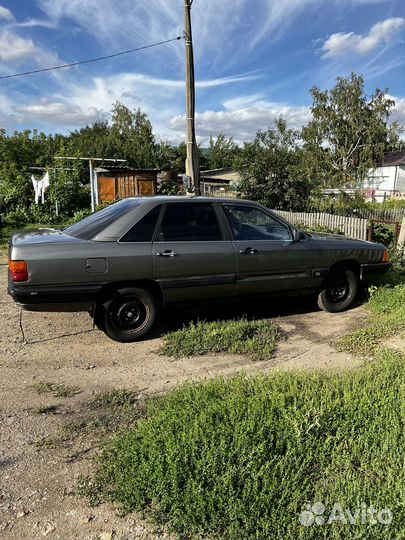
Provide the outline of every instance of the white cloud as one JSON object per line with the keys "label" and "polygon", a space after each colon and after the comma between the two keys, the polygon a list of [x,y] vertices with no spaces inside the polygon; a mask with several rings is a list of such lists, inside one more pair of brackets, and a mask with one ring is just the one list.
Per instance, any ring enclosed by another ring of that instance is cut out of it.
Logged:
{"label": "white cloud", "polygon": [[[212,111],[208,110],[201,113],[196,113],[196,131],[201,141],[206,141],[212,133],[214,135],[220,132],[224,133],[228,136],[232,136],[236,141],[241,142],[253,139],[256,133],[260,129],[266,129],[273,124],[274,120],[280,116],[285,119],[290,127],[298,129],[307,124],[311,117],[311,115],[309,107],[287,105],[282,103],[274,103],[263,101],[253,102],[253,96],[248,96],[245,101],[251,104],[250,106],[239,108],[234,108],[237,100],[230,100],[224,103],[224,110],[220,111]],[[170,119],[168,123],[168,128],[176,132],[184,132],[185,128],[185,115],[177,115]],[[242,104],[244,98],[239,98]]]}
{"label": "white cloud", "polygon": [[388,95],[387,97],[392,98],[395,102],[395,107],[392,114],[391,119],[392,121],[396,121],[403,127],[405,127],[405,97],[399,98]]}
{"label": "white cloud", "polygon": [[405,18],[390,18],[379,22],[372,26],[368,34],[363,36],[353,32],[332,34],[325,42],[321,50],[324,57],[337,57],[352,54],[366,54],[372,51],[378,47],[385,44],[389,44],[397,33],[405,28]]}
{"label": "white cloud", "polygon": [[30,18],[22,22],[14,23],[15,28],[16,27],[25,27],[29,28],[34,27],[53,28],[57,28],[57,23],[55,21],[32,18]]}
{"label": "white cloud", "polygon": [[[112,86],[116,84],[117,76],[128,88],[135,88],[140,85],[162,88],[168,88],[177,89],[185,87],[185,80],[166,79],[140,74],[115,74],[109,81]],[[241,75],[227,77],[196,81],[196,88],[212,88],[231,84],[241,82],[253,80],[260,77],[253,75]],[[94,81],[96,85],[102,85],[106,79],[95,78]]]}
{"label": "white cloud", "polygon": [[[209,65],[213,71],[221,72],[233,65],[241,58],[247,56],[251,50],[264,40],[274,42],[280,39],[299,16],[312,10],[316,10],[323,6],[329,7],[332,2],[334,9],[344,4],[383,2],[387,0],[201,0],[194,2],[192,10],[195,55],[200,66]],[[138,44],[150,43],[183,34],[183,2],[179,0],[120,0],[118,10],[116,0],[38,0],[38,4],[51,20],[63,23],[63,19],[69,19],[85,32],[89,33],[109,50],[117,50]],[[176,42],[142,53],[153,59],[153,66],[169,66],[178,73],[183,69],[183,46]]]}
{"label": "white cloud", "polygon": [[[260,129],[264,130],[273,124],[275,119],[282,116],[291,128],[299,129],[311,120],[311,112],[309,107],[289,105],[282,103],[274,103],[261,100],[261,96],[252,95],[228,100],[224,102],[224,109],[220,111],[206,111],[196,114],[196,130],[199,142],[205,144],[211,135],[215,135],[222,131],[226,136],[231,136],[239,143],[253,139],[256,133]],[[398,121],[401,126],[405,126],[405,97],[401,98],[392,97],[397,102],[391,118],[392,121]],[[168,121],[167,126],[174,133],[184,133],[186,124],[184,115],[176,115]],[[239,103],[243,106],[238,107]]]}
{"label": "white cloud", "polygon": [[7,8],[0,5],[0,19],[2,19],[8,21],[14,21],[15,19],[11,11]]}
{"label": "white cloud", "polygon": [[44,99],[39,103],[31,105],[12,106],[16,114],[17,121],[22,122],[33,120],[58,126],[82,126],[105,118],[106,114],[96,107],[81,107],[74,104],[59,102],[51,102]]}
{"label": "white cloud", "polygon": [[5,30],[0,30],[0,61],[5,62],[22,62],[26,60],[34,61],[36,64],[47,67],[59,62],[59,59],[57,55],[35,44],[33,40],[29,38],[24,38],[9,30],[3,29]]}
{"label": "white cloud", "polygon": [[[153,108],[162,111],[163,104],[167,104],[173,100],[183,100],[183,94],[179,90],[185,91],[185,81],[180,79],[168,79],[149,76],[144,74],[128,73],[118,73],[108,77],[93,77],[90,84],[71,83],[66,82],[64,90],[69,100],[77,104],[94,105],[103,110],[109,111],[113,103],[118,100],[128,103],[128,106],[145,108],[146,113]],[[235,76],[203,80],[199,80],[196,84],[197,89],[207,89],[249,81],[257,78],[257,76],[240,74]]]}
{"label": "white cloud", "polygon": [[[144,74],[122,73],[115,74],[109,77],[96,77],[85,83],[78,81],[77,74],[73,73],[68,77],[64,77],[63,86],[50,97],[44,98],[37,102],[33,101],[27,103],[25,96],[19,95],[16,101],[8,110],[14,111],[14,115],[18,122],[30,125],[38,123],[57,126],[59,130],[66,131],[67,126],[79,127],[93,122],[97,120],[108,118],[113,105],[117,101],[121,101],[131,108],[140,108],[150,116],[155,129],[158,135],[171,137],[172,133],[167,133],[167,119],[175,115],[177,111],[184,110],[184,101],[185,85],[183,80],[150,77]],[[241,74],[230,77],[211,79],[199,81],[197,87],[201,90],[239,83],[257,77],[253,75],[245,75]]]}
{"label": "white cloud", "polygon": [[260,102],[263,98],[263,94],[255,94],[251,95],[240,96],[228,99],[223,102],[224,107],[228,110],[237,110],[242,108],[246,108],[249,105]]}
{"label": "white cloud", "polygon": [[36,49],[34,42],[30,39],[24,39],[12,32],[6,30],[0,31],[0,60],[7,62],[24,59],[33,55]]}

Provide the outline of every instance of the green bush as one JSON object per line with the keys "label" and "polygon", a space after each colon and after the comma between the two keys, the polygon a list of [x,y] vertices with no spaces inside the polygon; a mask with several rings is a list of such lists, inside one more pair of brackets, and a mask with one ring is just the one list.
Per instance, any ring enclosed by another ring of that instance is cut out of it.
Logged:
{"label": "green bush", "polygon": [[381,223],[375,223],[373,226],[373,241],[384,245],[388,247],[392,246],[396,238],[395,232],[392,225]]}
{"label": "green bush", "polygon": [[159,195],[172,196],[180,195],[181,194],[181,190],[179,186],[178,182],[174,181],[170,182],[169,182],[162,185],[159,191]]}

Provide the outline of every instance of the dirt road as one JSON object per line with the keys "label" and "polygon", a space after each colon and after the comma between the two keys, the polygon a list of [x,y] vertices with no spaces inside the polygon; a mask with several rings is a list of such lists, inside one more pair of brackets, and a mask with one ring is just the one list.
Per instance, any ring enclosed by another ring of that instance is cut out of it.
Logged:
{"label": "dirt road", "polygon": [[[282,303],[257,307],[257,316],[267,315],[277,320],[288,335],[288,340],[280,345],[274,358],[264,362],[255,362],[244,357],[221,355],[173,360],[159,354],[160,336],[166,328],[160,328],[152,339],[141,343],[124,345],[113,342],[93,328],[88,314],[39,314],[24,312],[22,319],[25,342],[19,326],[19,312],[6,293],[6,268],[3,264],[0,268],[0,367],[1,371],[0,436],[0,539],[21,539],[47,538],[56,539],[79,539],[141,538],[149,535],[135,516],[117,517],[113,508],[107,505],[93,508],[74,494],[79,476],[92,470],[97,445],[82,440],[74,446],[50,444],[60,437],[61,428],[83,417],[95,395],[107,390],[136,388],[140,400],[152,394],[165,392],[187,381],[195,381],[219,375],[227,375],[243,370],[251,372],[273,369],[319,368],[342,369],[357,365],[352,358],[333,349],[330,344],[335,338],[346,333],[366,317],[361,307],[340,315],[333,315],[313,310],[312,304],[298,304],[287,307]],[[39,383],[62,384],[75,390],[66,397],[55,397],[49,393],[40,394],[34,386]],[[180,326],[195,314],[174,312],[170,314],[171,327]],[[236,316],[228,312],[223,316]]]}

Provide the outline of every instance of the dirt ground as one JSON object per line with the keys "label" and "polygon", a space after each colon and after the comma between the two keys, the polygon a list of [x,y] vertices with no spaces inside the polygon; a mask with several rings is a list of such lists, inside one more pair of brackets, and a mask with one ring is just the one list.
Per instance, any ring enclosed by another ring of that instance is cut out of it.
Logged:
{"label": "dirt ground", "polygon": [[[187,381],[196,381],[219,375],[226,376],[243,370],[250,372],[278,369],[297,369],[318,368],[339,370],[359,365],[350,355],[336,352],[331,345],[335,339],[351,330],[366,318],[361,306],[339,316],[316,311],[311,301],[282,302],[248,307],[246,313],[258,317],[264,316],[277,320],[287,334],[287,340],[279,345],[276,355],[270,361],[256,362],[240,356],[220,355],[173,360],[158,354],[162,333],[165,329],[178,327],[197,315],[187,312],[172,312],[165,318],[171,322],[157,330],[156,336],[144,342],[133,344],[119,344],[110,340],[97,330],[93,330],[88,314],[40,314],[24,312],[22,318],[25,342],[19,326],[19,311],[6,294],[6,265],[0,267],[0,366],[1,370],[0,435],[0,539],[82,539],[145,538],[149,534],[137,516],[118,517],[110,505],[91,508],[85,499],[75,496],[79,475],[91,472],[97,448],[83,442],[73,447],[52,447],[39,443],[59,436],[62,426],[80,419],[97,393],[115,389],[138,389],[139,399],[158,393],[163,393]],[[54,397],[50,394],[40,394],[31,386],[41,382],[57,383],[76,388],[77,393],[69,397]],[[213,318],[236,316],[234,311],[221,312],[215,309],[215,314],[208,312],[204,316]],[[39,414],[39,407],[55,406],[54,414]]]}

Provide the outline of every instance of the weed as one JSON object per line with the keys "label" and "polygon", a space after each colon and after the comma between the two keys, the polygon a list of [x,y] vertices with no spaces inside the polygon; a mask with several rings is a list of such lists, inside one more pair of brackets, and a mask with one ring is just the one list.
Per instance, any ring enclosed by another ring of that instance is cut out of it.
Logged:
{"label": "weed", "polygon": [[249,321],[245,319],[232,321],[218,321],[212,322],[200,321],[191,323],[183,329],[168,333],[164,338],[161,353],[173,357],[180,357],[225,352],[236,354],[246,354],[258,360],[264,360],[270,358],[276,349],[276,344],[283,334],[277,325],[266,320]]}
{"label": "weed", "polygon": [[65,398],[74,396],[81,392],[77,387],[69,386],[62,384],[47,382],[39,382],[31,386],[39,395],[46,394],[51,394],[55,397],[63,397]]}
{"label": "weed", "polygon": [[103,423],[102,419],[93,418],[86,420],[77,420],[64,425],[60,428],[67,438],[68,437],[72,439],[79,436],[83,436],[91,434],[99,429],[103,428]]}
{"label": "weed", "polygon": [[44,406],[40,406],[34,409],[34,412],[37,414],[57,414],[57,406],[53,405],[48,405]]}
{"label": "weed", "polygon": [[137,403],[138,399],[138,394],[136,390],[116,389],[110,391],[104,392],[98,395],[94,399],[92,403],[99,407],[111,407],[113,408],[127,406],[131,406]]}
{"label": "weed", "polygon": [[39,451],[45,450],[56,449],[63,447],[66,447],[67,443],[67,439],[64,437],[44,437],[38,440],[37,440],[32,443],[35,448]]}

